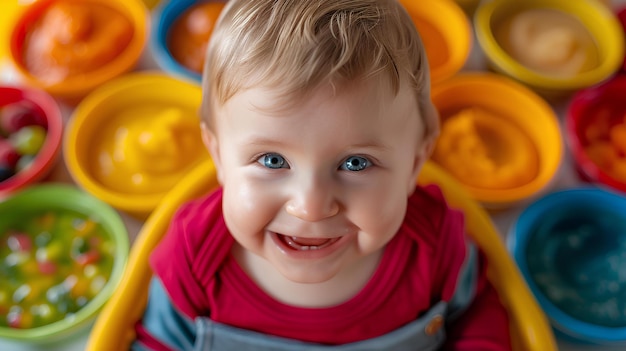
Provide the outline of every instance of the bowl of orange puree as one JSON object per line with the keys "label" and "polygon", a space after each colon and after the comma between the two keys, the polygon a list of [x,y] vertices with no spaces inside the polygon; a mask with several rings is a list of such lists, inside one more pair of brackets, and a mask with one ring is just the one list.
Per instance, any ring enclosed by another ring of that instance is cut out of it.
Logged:
{"label": "bowl of orange puree", "polygon": [[199,86],[173,78],[163,73],[142,72],[129,74],[115,79],[93,91],[78,104],[66,127],[64,138],[64,159],[70,174],[78,185],[100,199],[118,209],[143,219],[159,204],[163,196],[189,171],[200,162],[208,159],[209,155],[202,142],[198,112],[201,100],[201,90]]}
{"label": "bowl of orange puree", "polygon": [[561,135],[557,117],[546,101],[526,87],[506,77],[492,73],[463,73],[455,76],[433,87],[432,99],[441,116],[441,131],[431,159],[444,168],[466,188],[473,198],[487,208],[503,208],[519,204],[538,195],[549,186],[560,166],[562,155]]}
{"label": "bowl of orange puree", "polygon": [[435,84],[448,78],[459,72],[468,59],[472,44],[472,33],[470,23],[461,6],[453,0],[447,0],[429,1],[426,5],[419,1],[407,0],[400,0],[412,19],[420,35],[424,45],[430,68],[431,82]]}
{"label": "bowl of orange puree", "polygon": [[624,55],[624,38],[623,31],[616,15],[602,2],[596,1],[527,0],[523,1],[496,0],[481,3],[474,15],[474,21],[477,40],[487,58],[492,69],[509,76],[527,85],[546,96],[568,95],[578,90],[598,83],[608,78],[620,68]]}
{"label": "bowl of orange puree", "polygon": [[200,83],[206,49],[214,27],[226,1],[211,0],[207,1],[183,0],[166,2],[156,9],[154,15],[154,25],[151,31],[149,46],[156,63],[164,71],[179,78]]}
{"label": "bowl of orange puree", "polygon": [[148,15],[144,3],[139,0],[39,0],[25,7],[12,30],[10,42],[11,60],[20,77],[25,83],[45,90],[54,96],[74,102],[85,96],[89,92],[103,83],[132,69],[140,57],[146,42]]}

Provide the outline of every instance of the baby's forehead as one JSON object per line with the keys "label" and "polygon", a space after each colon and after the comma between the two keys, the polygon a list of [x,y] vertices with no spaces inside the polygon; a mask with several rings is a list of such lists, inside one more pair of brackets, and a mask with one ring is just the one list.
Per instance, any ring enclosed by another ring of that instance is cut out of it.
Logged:
{"label": "baby's forehead", "polygon": [[286,91],[279,86],[269,85],[259,85],[248,87],[237,92],[222,105],[226,106],[233,104],[246,104],[249,108],[265,114],[277,115],[286,115],[307,105],[335,104],[339,101],[353,101],[360,104],[366,99],[368,103],[376,103],[384,106],[395,102],[402,95],[415,96],[415,92],[407,85],[402,84],[401,89],[396,91],[388,80],[381,77],[372,77],[365,79],[328,81],[296,91]]}

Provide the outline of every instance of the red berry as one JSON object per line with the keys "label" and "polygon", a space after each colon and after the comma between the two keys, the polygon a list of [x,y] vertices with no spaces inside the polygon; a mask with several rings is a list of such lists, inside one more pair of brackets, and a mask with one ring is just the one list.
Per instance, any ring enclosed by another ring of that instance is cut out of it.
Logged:
{"label": "red berry", "polygon": [[21,309],[14,311],[10,311],[7,315],[7,323],[9,327],[14,328],[20,328],[22,323],[23,314]]}
{"label": "red berry", "polygon": [[5,166],[9,168],[14,169],[20,157],[19,153],[15,149],[10,142],[5,139],[0,139],[0,166]]}
{"label": "red berry", "polygon": [[0,110],[0,127],[4,132],[6,134],[11,134],[26,126],[36,125],[47,129],[47,121],[45,116],[38,106],[26,99],[3,106]]}
{"label": "red berry", "polygon": [[100,253],[95,250],[91,250],[87,252],[79,255],[75,258],[75,261],[81,266],[85,266],[85,265],[97,262],[100,258]]}
{"label": "red berry", "polygon": [[43,260],[45,261],[38,261],[38,267],[40,272],[45,275],[51,275],[57,272],[57,264],[51,261]]}
{"label": "red berry", "polygon": [[14,252],[27,252],[31,250],[32,246],[32,241],[29,235],[20,232],[14,231],[9,236],[7,240],[7,244],[10,250]]}

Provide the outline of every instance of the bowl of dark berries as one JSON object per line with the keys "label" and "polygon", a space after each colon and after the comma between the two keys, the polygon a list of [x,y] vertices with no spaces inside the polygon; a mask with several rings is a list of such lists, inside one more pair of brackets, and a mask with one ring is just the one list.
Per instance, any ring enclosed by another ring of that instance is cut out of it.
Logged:
{"label": "bowl of dark berries", "polygon": [[0,86],[0,199],[44,178],[51,170],[57,161],[60,151],[62,138],[63,124],[62,117],[59,106],[51,96],[40,90],[14,86]]}

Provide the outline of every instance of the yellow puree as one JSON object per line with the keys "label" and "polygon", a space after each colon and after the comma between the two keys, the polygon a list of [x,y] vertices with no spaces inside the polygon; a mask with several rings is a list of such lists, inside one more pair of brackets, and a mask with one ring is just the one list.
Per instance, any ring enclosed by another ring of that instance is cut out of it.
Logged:
{"label": "yellow puree", "polygon": [[521,186],[535,178],[538,172],[538,156],[537,151],[529,137],[512,122],[479,108],[466,108],[447,118],[442,125],[442,130],[434,151],[433,160],[441,165],[464,184],[478,188],[504,189]]}
{"label": "yellow puree", "polygon": [[599,63],[598,51],[594,39],[582,23],[571,15],[554,9],[530,9],[515,14],[494,28],[494,35],[499,44],[510,56],[523,65],[540,73],[560,77],[568,77],[597,67]]}
{"label": "yellow puree", "polygon": [[128,109],[114,117],[99,134],[99,139],[94,145],[95,162],[92,163],[92,171],[96,178],[105,186],[118,191],[133,193],[156,193],[169,190],[175,183],[207,154],[201,140],[199,126],[193,111],[178,108],[151,106],[139,106]]}

